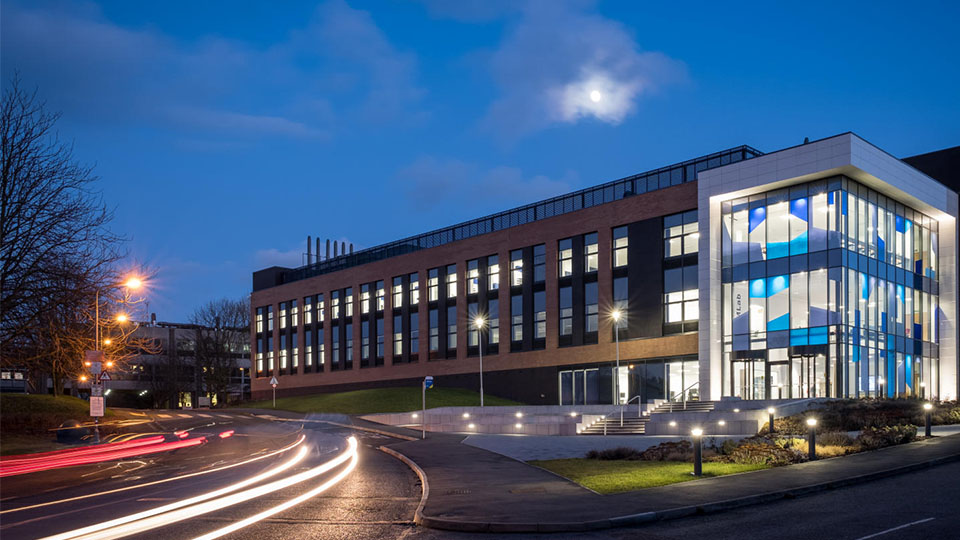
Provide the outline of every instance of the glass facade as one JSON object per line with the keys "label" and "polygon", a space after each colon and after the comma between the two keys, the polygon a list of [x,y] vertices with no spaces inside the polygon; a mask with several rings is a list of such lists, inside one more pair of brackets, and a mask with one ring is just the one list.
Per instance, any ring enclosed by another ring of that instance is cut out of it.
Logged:
{"label": "glass facade", "polygon": [[843,176],[721,202],[721,232],[723,320],[723,394],[750,399],[780,399],[810,397],[893,397],[922,396],[922,387],[936,384],[938,359],[937,310],[939,301],[938,250],[938,221]]}

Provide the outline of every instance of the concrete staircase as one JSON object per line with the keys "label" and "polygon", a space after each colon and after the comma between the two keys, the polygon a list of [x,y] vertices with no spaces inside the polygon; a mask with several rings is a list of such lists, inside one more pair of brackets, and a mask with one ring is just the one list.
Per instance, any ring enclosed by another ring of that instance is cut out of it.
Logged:
{"label": "concrete staircase", "polygon": [[683,402],[664,402],[651,412],[651,414],[689,412],[709,412],[714,410],[715,406],[714,402],[708,401],[688,401],[684,404]]}
{"label": "concrete staircase", "polygon": [[623,425],[620,424],[620,417],[618,413],[614,413],[604,418],[599,419],[580,432],[581,435],[640,435],[645,433],[645,425],[649,417],[638,417],[634,414],[624,414],[623,421]]}

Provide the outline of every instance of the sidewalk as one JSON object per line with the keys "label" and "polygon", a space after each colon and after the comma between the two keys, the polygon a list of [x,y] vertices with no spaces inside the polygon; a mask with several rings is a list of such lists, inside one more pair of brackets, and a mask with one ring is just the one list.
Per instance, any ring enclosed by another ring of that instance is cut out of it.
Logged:
{"label": "sidewalk", "polygon": [[390,444],[389,448],[405,456],[419,467],[426,478],[425,489],[426,500],[414,519],[419,525],[448,530],[502,532],[547,532],[587,530],[630,525],[700,513],[712,512],[775,500],[862,482],[960,459],[960,436],[950,436],[843,457],[728,476],[698,480],[621,494],[600,495],[546,471],[498,454],[461,443],[465,436],[433,433],[424,441],[412,441]]}

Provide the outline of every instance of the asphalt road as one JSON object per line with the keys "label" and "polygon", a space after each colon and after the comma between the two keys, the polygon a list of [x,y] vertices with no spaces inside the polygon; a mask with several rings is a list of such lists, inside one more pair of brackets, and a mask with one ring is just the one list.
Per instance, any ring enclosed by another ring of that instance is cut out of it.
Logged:
{"label": "asphalt road", "polygon": [[[315,422],[268,421],[244,415],[199,417],[197,413],[170,413],[145,427],[165,432],[184,428],[211,436],[225,429],[237,430],[234,438],[150,458],[3,478],[1,495],[0,534],[4,539],[39,538],[160,506],[224,487],[270,470],[294,454],[288,451],[228,469],[209,471],[280,451],[303,435],[310,450],[308,457],[286,472],[295,475],[324,463],[343,450],[345,439],[353,434],[359,440],[358,467],[332,488],[295,506],[229,534],[227,538],[264,540],[397,538],[436,539],[491,539],[497,535],[451,533],[416,527],[411,521],[421,494],[417,477],[402,463],[376,449],[394,439]],[[960,462],[825,493],[712,515],[661,522],[635,528],[560,535],[509,535],[514,539],[547,538],[680,539],[703,538],[712,540],[758,538],[833,540],[900,539],[922,538],[928,540],[960,538]],[[288,502],[333,476],[342,466],[306,482],[135,535],[130,538],[191,539],[245,519],[264,510]],[[137,488],[19,511],[10,510],[127,487]],[[147,486],[142,484],[190,474],[194,476]]]}

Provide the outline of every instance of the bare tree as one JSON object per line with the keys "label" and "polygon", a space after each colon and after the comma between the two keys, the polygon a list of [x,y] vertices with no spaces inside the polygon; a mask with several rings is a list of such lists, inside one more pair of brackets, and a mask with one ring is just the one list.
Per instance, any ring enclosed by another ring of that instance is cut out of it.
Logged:
{"label": "bare tree", "polygon": [[72,147],[59,141],[54,130],[59,115],[47,111],[35,92],[25,92],[15,77],[4,91],[0,111],[0,297],[0,363],[29,368],[35,391],[44,389],[47,375],[53,379],[55,393],[61,392],[64,379],[79,376],[84,350],[97,348],[92,322],[96,308],[100,307],[105,336],[111,335],[116,361],[122,361],[133,344],[129,339],[131,327],[112,327],[116,310],[130,309],[131,297],[117,286],[121,279],[117,264],[123,256],[122,246],[125,240],[106,228],[113,216],[94,187],[97,180],[90,167],[77,164],[73,159]]}
{"label": "bare tree", "polygon": [[197,326],[195,332],[195,358],[198,374],[206,391],[215,394],[219,403],[225,403],[230,381],[236,370],[237,359],[247,357],[243,349],[249,342],[249,299],[236,300],[221,299],[212,301],[196,309],[190,321]]}

